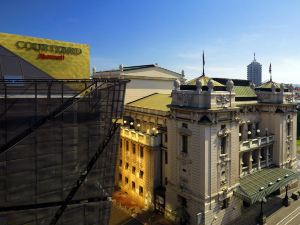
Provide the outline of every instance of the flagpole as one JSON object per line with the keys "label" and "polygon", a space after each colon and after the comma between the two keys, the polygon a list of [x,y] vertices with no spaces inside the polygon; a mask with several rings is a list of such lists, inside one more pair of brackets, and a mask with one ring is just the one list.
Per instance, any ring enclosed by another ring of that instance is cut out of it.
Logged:
{"label": "flagpole", "polygon": [[270,81],[272,81],[272,71],[271,64],[270,62],[269,71],[270,77]]}
{"label": "flagpole", "polygon": [[203,65],[203,71],[202,76],[205,76],[205,71],[204,70],[205,64],[204,51],[203,52],[202,59],[203,63],[202,61]]}

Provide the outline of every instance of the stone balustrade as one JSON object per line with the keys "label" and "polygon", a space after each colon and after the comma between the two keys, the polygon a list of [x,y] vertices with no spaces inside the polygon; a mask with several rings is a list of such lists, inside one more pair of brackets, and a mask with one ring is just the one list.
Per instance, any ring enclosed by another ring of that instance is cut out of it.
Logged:
{"label": "stone balustrade", "polygon": [[160,146],[161,140],[161,135],[157,134],[155,135],[147,134],[131,129],[125,127],[121,127],[121,130],[120,135],[123,137],[139,143],[147,146],[154,147]]}
{"label": "stone balustrade", "polygon": [[270,136],[258,137],[257,137],[253,139],[249,139],[240,143],[240,152],[247,151],[258,148],[266,146],[272,144],[274,141],[274,135],[268,135]]}

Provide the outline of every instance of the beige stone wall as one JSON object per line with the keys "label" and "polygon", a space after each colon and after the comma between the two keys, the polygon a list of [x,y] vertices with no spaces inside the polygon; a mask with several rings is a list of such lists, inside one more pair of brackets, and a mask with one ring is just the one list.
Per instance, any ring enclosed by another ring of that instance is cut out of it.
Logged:
{"label": "beige stone wall", "polygon": [[[224,121],[217,123],[200,124],[196,121],[191,120],[192,116],[188,113],[178,112],[172,114],[181,117],[168,120],[168,133],[170,140],[168,143],[169,163],[166,167],[168,182],[166,194],[166,216],[176,221],[176,209],[181,206],[178,200],[178,194],[187,200],[187,210],[190,216],[190,220],[191,224],[197,224],[198,217],[197,214],[202,213],[203,221],[205,216],[205,224],[209,224],[210,218],[210,214],[215,214],[221,212],[222,221],[229,221],[237,216],[240,213],[230,214],[227,208],[224,212],[217,208],[221,204],[223,199],[219,197],[225,187],[229,192],[225,194],[225,198],[232,196],[233,187],[237,185],[239,181],[239,140],[238,136],[239,128],[238,121],[232,120],[232,116],[230,112],[217,113],[214,115]],[[188,153],[183,155],[181,151],[182,147],[181,129],[183,123],[187,124],[190,135],[188,138]],[[223,124],[230,131],[226,139],[226,149],[225,154],[221,154],[221,140],[217,133],[221,130]],[[206,115],[211,116],[207,112]],[[220,182],[224,179],[224,183]],[[240,209],[233,209],[237,211]]]}
{"label": "beige stone wall", "polygon": [[[207,211],[205,211],[204,220],[203,220],[205,225],[216,224],[231,224],[231,222],[241,216],[242,212],[242,201],[234,196],[233,195],[230,199],[229,203],[229,207],[225,209],[221,209],[219,204],[216,202],[212,202],[208,204],[207,203],[206,209],[207,207]],[[198,223],[194,223],[192,224],[196,224]]]}
{"label": "beige stone wall", "polygon": [[171,93],[173,86],[173,80],[151,80],[144,78],[146,79],[138,79],[133,78],[129,79],[131,80],[126,88],[125,99],[125,104],[136,100],[154,93],[168,94],[172,94]]}

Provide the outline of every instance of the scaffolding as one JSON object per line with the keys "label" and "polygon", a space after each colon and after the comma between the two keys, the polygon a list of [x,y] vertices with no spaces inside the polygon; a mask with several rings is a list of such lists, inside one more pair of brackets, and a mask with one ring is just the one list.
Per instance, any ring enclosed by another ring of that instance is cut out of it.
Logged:
{"label": "scaffolding", "polygon": [[118,121],[122,118],[125,92],[127,80],[121,79],[95,79],[91,80],[0,80],[0,224],[15,225],[52,225],[56,224],[67,225],[91,225],[108,224],[111,204],[111,197],[114,186],[114,177],[119,139],[119,125]]}

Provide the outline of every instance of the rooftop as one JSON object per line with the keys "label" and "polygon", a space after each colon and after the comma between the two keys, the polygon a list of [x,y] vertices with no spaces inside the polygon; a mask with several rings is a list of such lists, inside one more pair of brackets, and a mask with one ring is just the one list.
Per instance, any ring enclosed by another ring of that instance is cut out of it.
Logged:
{"label": "rooftop", "polygon": [[170,95],[171,94],[161,94],[155,93],[150,95],[134,101],[126,104],[129,106],[134,106],[134,107],[150,109],[162,111],[167,112],[169,111],[169,107],[168,109],[167,105],[171,104],[172,99]]}
{"label": "rooftop", "polygon": [[299,176],[296,173],[290,170],[282,168],[267,168],[253,174],[244,177],[240,179],[240,186],[235,190],[235,195],[248,202],[252,204],[260,200],[274,191],[283,186],[285,186],[292,180],[293,180]]}
{"label": "rooftop", "polygon": [[[122,71],[125,72],[133,71],[136,70],[152,68],[159,68],[170,72],[175,73],[181,76],[181,74],[171,70],[161,67],[157,64],[144,64],[146,65],[141,65],[127,66],[123,66]],[[121,70],[120,68],[116,69],[100,71],[95,72],[97,73],[114,72],[120,72]]]}
{"label": "rooftop", "polygon": [[[249,80],[235,79],[231,79],[233,81],[234,85],[233,89],[236,95],[237,100],[242,101],[243,101],[244,98],[247,98],[248,101],[250,97],[253,101],[257,96],[254,89],[252,88]],[[225,78],[213,78],[214,80],[219,82],[224,85],[226,85],[226,82],[230,79]]]}
{"label": "rooftop", "polygon": [[209,80],[211,79],[213,83],[215,87],[216,86],[220,86],[223,87],[224,85],[219,82],[214,80],[213,78],[212,80],[211,78],[204,75],[200,75],[202,76],[198,77],[186,82],[187,85],[196,85],[196,82],[199,78],[200,82],[201,80],[202,86],[207,86]]}

